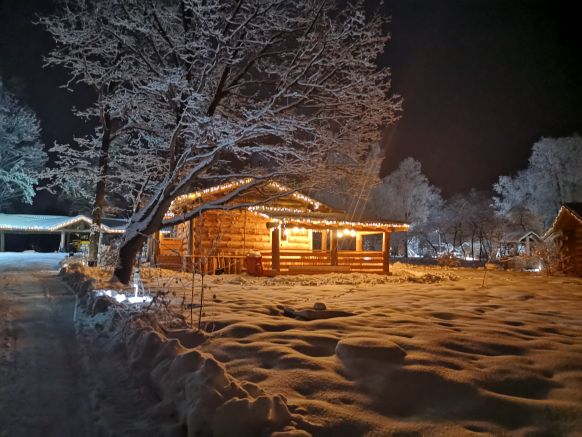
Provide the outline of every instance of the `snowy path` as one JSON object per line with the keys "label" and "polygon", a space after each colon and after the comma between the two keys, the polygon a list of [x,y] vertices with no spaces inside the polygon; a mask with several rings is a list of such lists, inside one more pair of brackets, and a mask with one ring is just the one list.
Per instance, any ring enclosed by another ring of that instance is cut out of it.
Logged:
{"label": "snowy path", "polygon": [[0,254],[0,436],[16,437],[21,436],[92,436],[90,417],[79,357],[77,341],[72,318],[75,299],[56,276],[56,271],[43,269],[55,269],[59,254]]}

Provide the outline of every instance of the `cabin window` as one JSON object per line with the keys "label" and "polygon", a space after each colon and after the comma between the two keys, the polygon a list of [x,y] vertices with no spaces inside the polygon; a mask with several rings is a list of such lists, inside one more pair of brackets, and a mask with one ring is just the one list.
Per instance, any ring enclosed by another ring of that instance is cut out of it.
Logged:
{"label": "cabin window", "polygon": [[323,240],[321,231],[313,231],[312,236],[312,250],[325,250],[322,246],[322,242]]}
{"label": "cabin window", "polygon": [[303,228],[295,227],[290,227],[282,229],[281,236],[281,247],[289,249],[295,249],[308,250],[311,246],[311,231],[307,229]]}
{"label": "cabin window", "polygon": [[338,240],[338,250],[342,250],[355,251],[356,247],[356,239],[354,236],[348,235],[342,235]]}
{"label": "cabin window", "polygon": [[172,226],[170,227],[163,227],[160,231],[164,238],[176,238],[177,236],[177,226]]}

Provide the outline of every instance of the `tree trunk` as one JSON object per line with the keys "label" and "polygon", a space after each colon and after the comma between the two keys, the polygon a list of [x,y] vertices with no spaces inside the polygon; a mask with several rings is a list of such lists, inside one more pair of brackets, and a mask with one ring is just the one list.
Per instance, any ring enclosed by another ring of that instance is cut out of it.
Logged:
{"label": "tree trunk", "polygon": [[105,203],[106,181],[108,171],[109,157],[109,152],[111,140],[110,118],[109,113],[103,111],[101,121],[103,132],[101,144],[101,148],[99,158],[99,171],[98,180],[96,185],[95,198],[93,210],[93,224],[90,235],[89,253],[88,262],[89,266],[93,266],[97,265],[99,246],[99,237]]}
{"label": "tree trunk", "polygon": [[147,236],[140,234],[136,234],[134,237],[124,242],[119,251],[119,263],[114,272],[115,277],[121,282],[125,284],[128,284],[131,278],[135,258],[140,251],[147,238]]}
{"label": "tree trunk", "polygon": [[167,193],[170,189],[166,186],[166,190],[153,198],[141,211],[134,215],[135,220],[131,222],[128,227],[123,241],[119,250],[119,262],[114,271],[114,276],[121,282],[125,284],[129,283],[131,276],[135,259],[147,239],[148,235],[152,234],[161,228],[164,216],[168,210],[173,199]]}

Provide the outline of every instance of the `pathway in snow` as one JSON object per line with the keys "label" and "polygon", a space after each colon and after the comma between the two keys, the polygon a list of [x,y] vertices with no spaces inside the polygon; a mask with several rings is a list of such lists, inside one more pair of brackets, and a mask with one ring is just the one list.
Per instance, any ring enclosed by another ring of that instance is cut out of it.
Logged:
{"label": "pathway in snow", "polygon": [[0,436],[60,436],[92,436],[87,395],[84,386],[77,341],[72,320],[75,298],[67,290],[56,276],[55,266],[62,255],[56,254],[0,254]]}

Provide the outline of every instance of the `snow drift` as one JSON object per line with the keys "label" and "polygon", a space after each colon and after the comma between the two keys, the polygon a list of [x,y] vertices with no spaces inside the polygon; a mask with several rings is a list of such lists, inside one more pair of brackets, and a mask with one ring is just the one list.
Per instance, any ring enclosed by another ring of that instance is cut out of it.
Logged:
{"label": "snow drift", "polygon": [[[306,436],[310,434],[295,429],[284,397],[280,395],[268,395],[254,383],[239,381],[227,373],[224,366],[210,355],[182,345],[195,337],[204,340],[203,335],[190,331],[181,330],[169,331],[170,335],[182,338],[182,342],[177,338],[169,338],[153,327],[146,317],[140,317],[138,313],[110,311],[102,321],[105,325],[103,329],[117,332],[110,338],[121,338],[128,357],[128,365],[135,379],[151,386],[159,400],[156,410],[176,419],[185,429],[188,437],[201,437],[208,436],[223,437],[247,435],[274,435],[279,437]],[[78,266],[72,265],[60,271],[64,280],[70,284],[81,297],[80,302],[90,314],[96,299],[104,299],[91,292],[95,283],[94,279],[86,277]]]}

